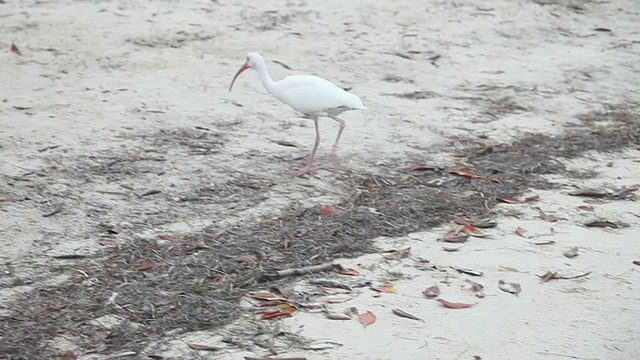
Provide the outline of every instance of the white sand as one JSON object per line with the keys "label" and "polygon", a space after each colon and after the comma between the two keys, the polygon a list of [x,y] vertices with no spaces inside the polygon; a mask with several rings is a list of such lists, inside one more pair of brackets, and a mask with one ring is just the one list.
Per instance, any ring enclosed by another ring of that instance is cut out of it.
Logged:
{"label": "white sand", "polygon": [[[490,141],[508,142],[524,131],[558,133],[579,114],[602,108],[602,104],[637,101],[640,88],[640,7],[637,1],[558,1],[562,4],[542,6],[527,0],[479,1],[231,1],[8,1],[0,6],[0,72],[0,195],[30,196],[34,201],[0,204],[0,262],[19,264],[16,276],[29,276],[49,254],[88,253],[97,248],[95,235],[89,232],[96,224],[96,209],[104,209],[102,220],[141,210],[140,205],[99,191],[115,189],[111,182],[73,183],[34,177],[27,183],[8,180],[34,170],[56,166],[63,170],[78,156],[106,156],[113,151],[139,147],[139,137],[163,129],[203,127],[214,129],[230,139],[220,153],[205,157],[169,158],[167,174],[147,176],[128,183],[141,191],[150,184],[187,186],[204,177],[215,183],[228,178],[226,171],[211,172],[211,165],[277,179],[282,183],[270,191],[271,198],[248,212],[226,215],[215,205],[183,211],[183,218],[156,231],[199,229],[212,223],[248,219],[279,210],[294,200],[312,204],[337,200],[340,190],[326,170],[303,186],[286,174],[294,161],[301,166],[313,143],[313,123],[296,118],[292,111],[265,93],[255,74],[247,73],[236,82],[233,94],[226,93],[229,82],[249,51],[262,52],[275,79],[294,73],[315,73],[347,88],[362,98],[370,110],[343,115],[348,124],[339,152],[346,167],[372,168],[419,151],[425,159],[444,160],[451,155],[437,149],[450,135],[487,136]],[[640,259],[638,202],[614,202],[597,206],[594,214],[575,210],[582,200],[563,193],[532,191],[541,194],[541,201],[533,205],[500,205],[524,211],[524,215],[500,219],[491,239],[472,239],[460,252],[444,252],[437,240],[448,227],[403,238],[379,240],[384,248],[412,247],[412,256],[426,258],[440,267],[457,266],[482,271],[486,297],[480,300],[461,288],[467,276],[415,270],[410,259],[387,263],[378,254],[340,263],[359,269],[368,280],[383,281],[387,270],[410,275],[412,279],[393,281],[398,293],[377,297],[367,288],[346,304],[331,305],[340,313],[347,305],[374,312],[379,320],[366,329],[356,322],[329,321],[318,314],[297,313],[279,326],[313,339],[327,339],[344,345],[323,351],[290,352],[278,347],[282,357],[304,356],[310,359],[473,359],[474,354],[485,359],[640,359],[640,268],[631,262]],[[640,153],[631,151],[616,155],[597,155],[575,162],[575,167],[596,168],[603,176],[587,182],[556,178],[559,183],[617,187],[640,182]],[[467,310],[448,310],[421,295],[422,289],[438,283],[446,300],[480,303]],[[160,350],[187,358],[240,359],[242,354],[232,347],[221,354],[195,354],[178,341]],[[620,230],[587,229],[579,225],[589,216],[620,219],[631,226]],[[507,97],[526,110],[493,118],[485,113],[493,100]],[[536,234],[554,232],[555,245],[537,246],[513,233],[519,225]],[[540,283],[536,275],[552,269],[569,274],[593,271],[587,278]],[[328,120],[321,125],[323,139],[318,165],[324,166],[337,126]],[[74,194],[60,215],[43,218],[41,214],[60,204],[47,203],[59,193]],[[428,90],[433,96],[423,100],[404,100],[384,94]],[[498,290],[499,279],[521,283],[523,290],[518,297]],[[533,206],[569,219],[554,225],[539,219]],[[424,318],[425,323],[399,318],[390,311],[397,307]],[[199,334],[198,341],[219,346],[221,333]],[[580,248],[580,256],[567,260],[561,254],[573,245]],[[272,140],[286,140],[303,144],[303,148],[281,147]],[[7,51],[12,41],[22,50],[22,57]],[[412,81],[384,82],[385,76],[398,76]],[[16,289],[0,289],[0,297],[9,299]],[[254,320],[244,319],[229,328],[247,326]],[[521,273],[500,271],[501,266],[516,267]],[[276,65],[274,59],[289,65],[293,72]],[[267,351],[256,347],[254,355],[266,355]],[[596,27],[610,28],[612,32],[593,31]],[[432,65],[429,59],[437,54],[442,56]],[[60,147],[39,152],[52,144]]]}

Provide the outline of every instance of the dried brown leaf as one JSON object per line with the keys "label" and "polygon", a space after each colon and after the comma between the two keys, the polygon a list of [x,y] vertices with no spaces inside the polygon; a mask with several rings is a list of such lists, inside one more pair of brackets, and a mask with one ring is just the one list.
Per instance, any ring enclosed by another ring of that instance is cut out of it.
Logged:
{"label": "dried brown leaf", "polygon": [[469,308],[477,304],[478,303],[455,303],[440,299],[435,300],[440,303],[445,307],[451,309],[464,309]]}
{"label": "dried brown leaf", "polygon": [[140,271],[144,271],[152,268],[154,264],[154,261],[151,259],[149,258],[145,260],[136,268]]}
{"label": "dried brown leaf", "polygon": [[220,350],[220,348],[212,346],[199,344],[190,343],[186,343],[185,341],[185,343],[189,348],[193,350],[206,351],[215,351]]}
{"label": "dried brown leaf", "polygon": [[502,291],[513,294],[517,296],[521,291],[521,285],[518,283],[508,283],[502,280],[499,280],[499,282],[498,286]]}
{"label": "dried brown leaf", "polygon": [[409,170],[412,171],[421,171],[432,170],[436,170],[437,168],[433,166],[425,165],[412,165]]}
{"label": "dried brown leaf", "polygon": [[433,285],[427,288],[422,292],[425,297],[428,298],[433,298],[438,297],[441,293],[441,291],[437,285]]}
{"label": "dried brown leaf", "polygon": [[408,257],[411,251],[411,246],[407,248],[402,250],[395,251],[388,255],[385,255],[386,258],[390,260],[400,260]]}
{"label": "dried brown leaf", "polygon": [[517,227],[515,231],[516,233],[517,234],[521,236],[526,238],[527,237],[526,233],[528,232],[525,228],[521,227]]}
{"label": "dried brown leaf", "polygon": [[577,208],[584,211],[589,211],[593,212],[595,210],[594,207],[587,205],[580,205],[582,206],[578,206]]}
{"label": "dried brown leaf", "polygon": [[414,320],[416,320],[424,322],[424,320],[406,312],[400,309],[392,309],[392,311],[395,315],[406,318]]}
{"label": "dried brown leaf", "polygon": [[325,316],[326,317],[331,320],[350,320],[352,319],[352,315],[333,313],[326,313]]}
{"label": "dried brown leaf", "polygon": [[370,325],[374,323],[377,319],[375,315],[370,311],[368,311],[358,316],[361,325],[362,323],[365,327]]}

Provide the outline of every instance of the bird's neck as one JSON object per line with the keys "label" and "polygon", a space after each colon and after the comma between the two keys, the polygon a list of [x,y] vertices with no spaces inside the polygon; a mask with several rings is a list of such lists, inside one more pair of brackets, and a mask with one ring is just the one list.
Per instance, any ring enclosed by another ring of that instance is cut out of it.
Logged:
{"label": "bird's neck", "polygon": [[266,64],[262,63],[256,67],[256,70],[263,85],[268,92],[273,94],[273,90],[275,89],[275,83],[270,76],[267,69]]}

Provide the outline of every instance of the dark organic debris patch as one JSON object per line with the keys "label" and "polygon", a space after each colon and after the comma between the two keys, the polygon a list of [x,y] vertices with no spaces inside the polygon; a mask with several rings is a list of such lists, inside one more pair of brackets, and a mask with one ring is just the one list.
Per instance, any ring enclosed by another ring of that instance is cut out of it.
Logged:
{"label": "dark organic debris patch", "polygon": [[[587,128],[577,128],[562,136],[528,135],[513,144],[490,144],[473,140],[454,139],[456,151],[474,177],[452,174],[449,170],[462,168],[458,163],[422,171],[409,171],[411,165],[404,158],[379,174],[346,171],[340,185],[350,195],[322,210],[293,205],[275,216],[222,228],[216,226],[190,233],[163,234],[156,239],[142,239],[131,236],[125,241],[112,241],[118,246],[104,246],[98,255],[73,260],[74,266],[66,271],[71,279],[59,285],[41,286],[12,302],[0,320],[0,358],[9,354],[14,358],[41,358],[53,355],[47,343],[59,335],[71,339],[83,350],[111,354],[127,349],[138,353],[151,342],[169,334],[214,328],[231,322],[240,315],[239,299],[252,290],[288,283],[292,280],[272,274],[313,277],[303,272],[282,272],[287,269],[308,269],[316,265],[331,263],[338,257],[353,257],[377,251],[371,240],[384,236],[400,236],[434,227],[462,218],[468,219],[469,241],[477,241],[480,227],[494,215],[492,209],[504,196],[519,200],[535,189],[550,189],[559,186],[545,179],[544,175],[586,176],[565,168],[561,158],[571,158],[592,150],[611,151],[640,144],[640,122],[632,109],[611,107],[604,112],[582,117]],[[110,235],[136,234],[196,213],[212,217],[231,216],[267,198],[275,181],[251,178],[228,170],[229,181],[225,184],[190,183],[177,189],[159,184],[155,177],[170,169],[173,155],[215,153],[220,147],[217,136],[197,131],[169,132],[140,140],[154,150],[153,155],[115,154],[112,158],[84,157],[63,168],[51,169],[45,176],[99,182],[120,184],[123,194],[139,194],[141,189],[124,188],[128,179],[142,177],[150,187],[162,191],[156,195],[139,198],[133,195],[120,216],[130,218],[131,228],[110,230]],[[109,315],[120,320],[107,329],[91,321]],[[96,223],[111,223],[111,214],[95,212]],[[441,300],[441,305],[456,309],[474,305]],[[80,186],[68,189],[64,196],[72,197],[87,188]],[[150,216],[143,204],[152,200],[157,211]],[[52,266],[59,270],[62,260],[52,260]],[[2,202],[0,206],[12,206],[14,202]],[[175,142],[185,145],[176,149]]]}

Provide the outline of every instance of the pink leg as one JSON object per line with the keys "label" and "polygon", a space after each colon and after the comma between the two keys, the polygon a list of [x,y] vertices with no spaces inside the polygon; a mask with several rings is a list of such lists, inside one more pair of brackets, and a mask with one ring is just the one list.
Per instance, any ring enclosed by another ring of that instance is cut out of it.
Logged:
{"label": "pink leg", "polygon": [[340,127],[336,138],[334,143],[332,147],[331,156],[331,160],[334,166],[338,166],[337,150],[338,144],[344,129],[346,126],[346,122],[339,118],[334,116],[335,117],[330,117],[330,118],[338,123]]}
{"label": "pink leg", "polygon": [[299,170],[295,171],[295,175],[301,175],[309,173],[316,173],[312,169],[316,154],[318,148],[320,143],[320,139],[318,119],[317,117],[313,118],[315,126],[315,130],[316,134],[314,146],[308,161],[307,166]]}

